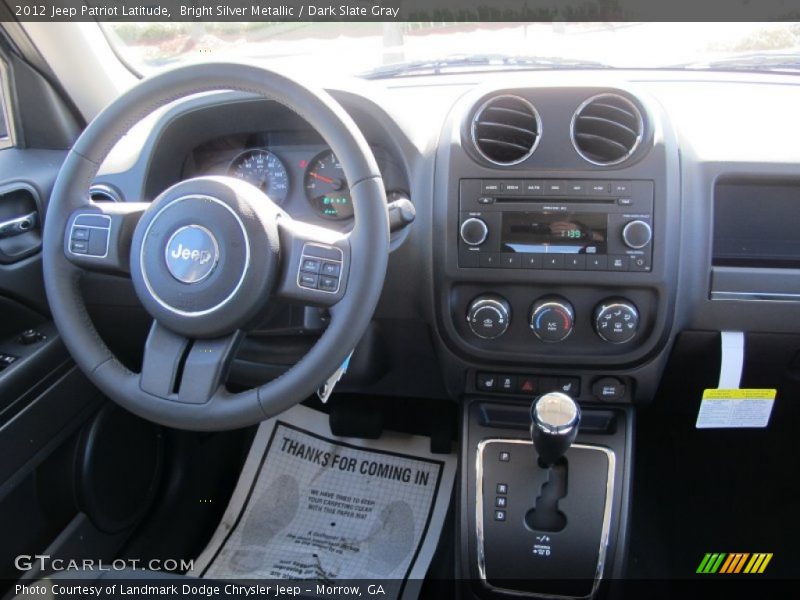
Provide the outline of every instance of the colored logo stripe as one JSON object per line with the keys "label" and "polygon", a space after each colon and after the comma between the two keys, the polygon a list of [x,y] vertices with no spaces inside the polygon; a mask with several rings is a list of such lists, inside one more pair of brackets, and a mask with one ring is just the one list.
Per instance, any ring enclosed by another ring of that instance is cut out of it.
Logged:
{"label": "colored logo stripe", "polygon": [[703,574],[737,574],[741,573],[750,574],[759,574],[764,572],[767,566],[773,557],[773,553],[706,553],[697,568],[696,573]]}

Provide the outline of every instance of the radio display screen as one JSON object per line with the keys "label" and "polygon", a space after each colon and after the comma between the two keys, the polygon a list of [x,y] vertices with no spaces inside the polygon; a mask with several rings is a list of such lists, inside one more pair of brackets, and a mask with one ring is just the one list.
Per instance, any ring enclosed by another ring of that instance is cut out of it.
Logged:
{"label": "radio display screen", "polygon": [[545,212],[504,212],[502,218],[501,251],[519,253],[572,253],[607,254],[607,241],[608,215],[603,213]]}

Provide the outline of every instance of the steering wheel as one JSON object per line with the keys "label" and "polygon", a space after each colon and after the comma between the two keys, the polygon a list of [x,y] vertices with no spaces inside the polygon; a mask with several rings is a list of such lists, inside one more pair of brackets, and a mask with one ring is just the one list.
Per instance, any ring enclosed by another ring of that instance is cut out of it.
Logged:
{"label": "steering wheel", "polygon": [[[384,186],[370,147],[349,115],[325,91],[310,89],[282,75],[249,65],[212,63],[183,67],[146,79],[110,104],[90,123],[69,152],[57,177],[46,214],[43,250],[44,281],[52,316],[70,353],[83,372],[106,395],[135,414],[164,425],[193,430],[220,430],[252,425],[277,414],[308,397],[341,366],[366,330],[381,293],[388,255],[389,229]],[[223,90],[241,91],[274,100],[295,111],[324,138],[342,164],[351,192],[355,222],[348,235],[296,221],[255,187],[230,177],[202,177],[181,181],[161,193],[152,203],[91,204],[87,190],[105,156],[130,127],[158,108],[191,94]],[[256,389],[232,394],[224,387],[227,372],[244,333],[273,297],[330,309],[330,322],[324,333],[300,361],[280,377]],[[79,289],[80,275],[87,270],[130,275],[139,300],[154,320],[146,341],[140,374],[122,365],[97,334]]]}

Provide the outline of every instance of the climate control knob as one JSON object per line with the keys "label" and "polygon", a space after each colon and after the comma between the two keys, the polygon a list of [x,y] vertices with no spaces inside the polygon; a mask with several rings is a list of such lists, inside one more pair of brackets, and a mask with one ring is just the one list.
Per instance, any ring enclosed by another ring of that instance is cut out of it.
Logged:
{"label": "climate control knob", "polygon": [[460,229],[460,235],[465,244],[472,246],[479,246],[487,239],[488,233],[488,226],[483,220],[475,217],[471,217],[462,222]]}
{"label": "climate control knob", "polygon": [[470,304],[467,313],[467,321],[471,330],[476,336],[486,339],[493,339],[502,336],[509,326],[511,315],[510,306],[504,298],[494,295],[477,296]]}
{"label": "climate control knob", "polygon": [[637,333],[639,324],[639,314],[636,308],[631,302],[621,299],[608,299],[596,307],[594,315],[594,325],[598,336],[608,343],[621,344],[631,341]]}
{"label": "climate control knob", "polygon": [[652,238],[652,228],[648,222],[641,220],[634,220],[627,223],[624,227],[622,233],[623,240],[626,245],[633,249],[639,249],[643,248],[649,244]]}
{"label": "climate control knob", "polygon": [[570,303],[560,298],[550,297],[540,299],[532,306],[530,318],[530,326],[536,336],[541,340],[547,342],[560,342],[567,338],[572,331],[574,324],[574,310]]}

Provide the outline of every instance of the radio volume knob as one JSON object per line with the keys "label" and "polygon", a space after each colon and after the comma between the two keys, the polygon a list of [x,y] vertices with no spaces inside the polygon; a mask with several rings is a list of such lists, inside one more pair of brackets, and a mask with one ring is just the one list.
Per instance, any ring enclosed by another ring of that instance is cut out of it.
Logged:
{"label": "radio volume knob", "polygon": [[475,217],[472,217],[467,219],[461,224],[460,235],[465,244],[472,246],[479,246],[487,239],[488,233],[488,226],[483,220]]}
{"label": "radio volume knob", "polygon": [[652,238],[652,228],[648,222],[641,220],[634,220],[627,223],[624,227],[622,233],[623,240],[626,245],[633,249],[639,249],[643,248],[649,244]]}
{"label": "radio volume knob", "polygon": [[502,297],[493,295],[484,295],[476,298],[470,303],[466,317],[469,327],[476,336],[486,339],[493,339],[502,336],[509,326],[510,318],[510,307],[507,301]]}

